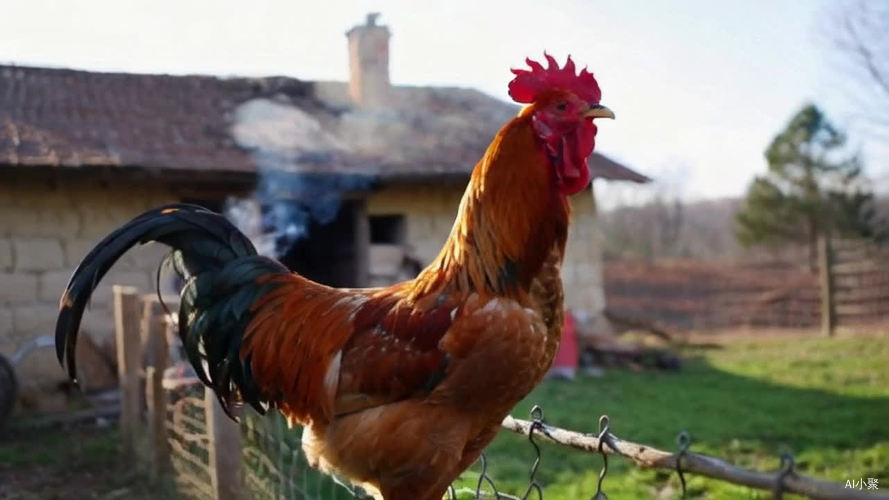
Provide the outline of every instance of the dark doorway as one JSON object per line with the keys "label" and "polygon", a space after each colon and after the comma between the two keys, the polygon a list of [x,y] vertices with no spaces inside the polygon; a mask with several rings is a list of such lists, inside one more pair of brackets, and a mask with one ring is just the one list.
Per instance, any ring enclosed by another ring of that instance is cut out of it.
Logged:
{"label": "dark doorway", "polygon": [[365,213],[363,200],[348,200],[343,202],[336,217],[332,222],[322,225],[314,221],[309,223],[308,236],[296,241],[293,246],[278,259],[292,270],[314,281],[333,287],[360,287],[365,285],[367,277],[367,250],[369,239],[369,229]]}
{"label": "dark doorway", "polygon": [[404,244],[405,236],[405,217],[402,215],[378,215],[369,217],[370,229],[370,240],[371,244]]}

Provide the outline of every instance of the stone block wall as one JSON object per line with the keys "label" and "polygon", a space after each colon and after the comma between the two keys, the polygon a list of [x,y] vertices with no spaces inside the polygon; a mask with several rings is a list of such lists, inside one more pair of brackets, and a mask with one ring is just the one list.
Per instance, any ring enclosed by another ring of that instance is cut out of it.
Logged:
{"label": "stone block wall", "polygon": [[[147,208],[176,200],[170,191],[158,186],[111,185],[85,180],[50,180],[5,178],[0,181],[0,353],[8,356],[24,343],[35,336],[53,333],[60,295],[76,265],[99,240],[111,231]],[[132,285],[146,291],[154,290],[154,272],[163,252],[162,246],[145,245],[128,253],[111,270],[95,293],[83,321],[82,331],[90,335],[97,345],[110,342],[113,325],[111,288],[113,284]],[[53,379],[61,378],[62,374],[52,352],[46,350],[28,358],[19,369],[21,378]]]}
{"label": "stone block wall", "polygon": [[[88,180],[53,181],[3,179],[0,183],[0,354],[9,355],[25,342],[38,335],[53,333],[59,297],[76,265],[101,238],[145,209],[177,200],[176,194],[159,185],[110,185]],[[450,231],[463,191],[463,185],[391,187],[373,193],[367,200],[367,215],[404,215],[408,255],[425,265],[437,256]],[[573,198],[574,214],[563,271],[567,308],[595,313],[604,307],[601,271],[601,238],[596,222],[592,197],[588,193]],[[82,329],[99,345],[110,342],[113,325],[111,286],[115,284],[131,285],[147,292],[154,290],[154,273],[165,248],[159,245],[147,245],[128,252],[101,282],[84,317]],[[51,352],[47,350],[28,360],[21,368],[22,376],[56,381],[63,376]]]}

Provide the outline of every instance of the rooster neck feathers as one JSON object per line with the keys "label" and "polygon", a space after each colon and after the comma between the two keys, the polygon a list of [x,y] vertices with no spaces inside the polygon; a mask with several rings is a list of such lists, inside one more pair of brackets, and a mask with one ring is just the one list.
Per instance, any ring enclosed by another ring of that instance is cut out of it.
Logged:
{"label": "rooster neck feathers", "polygon": [[455,223],[447,241],[438,257],[416,280],[414,295],[418,297],[445,287],[466,291],[480,291],[493,295],[516,296],[529,286],[554,248],[561,254],[565,246],[570,209],[566,198],[559,193],[554,173],[545,151],[534,133],[530,112],[526,109],[499,132],[476,167],[461,202]]}

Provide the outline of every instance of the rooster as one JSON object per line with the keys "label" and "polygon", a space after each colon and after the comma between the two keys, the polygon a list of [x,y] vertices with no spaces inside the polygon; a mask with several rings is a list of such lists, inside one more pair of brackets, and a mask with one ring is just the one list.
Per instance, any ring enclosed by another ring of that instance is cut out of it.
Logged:
{"label": "rooster", "polygon": [[273,407],[304,430],[302,446],[310,463],[323,471],[342,475],[384,499],[439,500],[453,480],[476,460],[512,407],[538,384],[550,366],[560,340],[563,321],[563,293],[560,274],[571,210],[567,197],[586,188],[591,180],[587,160],[593,150],[597,128],[592,119],[615,116],[600,102],[599,84],[585,68],[578,73],[570,56],[563,68],[547,53],[547,67],[527,58],[528,69],[514,69],[508,92],[516,102],[527,105],[498,132],[473,171],[450,235],[438,257],[413,280],[382,288],[337,289],[307,280],[271,258],[258,255],[250,240],[222,216],[190,204],[171,204],[146,212],[107,236],[79,264],[62,296],[56,330],[57,355],[76,380],[75,345],[84,309],[101,278],[121,255],[136,244],[157,240],[173,249],[161,265],[173,268],[183,280],[177,323],[186,354],[205,385],[213,389],[225,409],[246,402],[262,413]]}

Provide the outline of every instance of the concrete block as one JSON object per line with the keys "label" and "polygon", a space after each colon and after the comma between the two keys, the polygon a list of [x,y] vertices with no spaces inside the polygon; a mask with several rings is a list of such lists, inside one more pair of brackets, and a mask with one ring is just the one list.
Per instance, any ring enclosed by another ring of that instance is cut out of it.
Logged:
{"label": "concrete block", "polygon": [[54,302],[58,301],[64,291],[72,272],[67,270],[60,271],[51,271],[43,273],[39,276],[38,297],[39,301]]}
{"label": "concrete block", "polygon": [[13,308],[13,337],[21,341],[40,335],[50,335],[54,333],[58,309],[57,305],[50,303],[44,304],[33,304],[20,306]]}
{"label": "concrete block", "polygon": [[52,236],[72,236],[77,235],[80,231],[81,219],[80,215],[71,206],[63,206],[57,205],[44,206],[38,209],[37,208],[38,220],[37,226],[32,233],[33,235]]}
{"label": "concrete block", "polygon": [[7,308],[0,308],[0,343],[2,343],[4,339],[8,339],[11,337],[13,329],[13,314],[11,309]]}
{"label": "concrete block", "polygon": [[12,240],[15,263],[15,269],[21,271],[37,271],[58,270],[64,268],[64,257],[60,240],[52,238],[16,238]]}
{"label": "concrete block", "polygon": [[0,271],[10,271],[13,267],[14,264],[11,239],[6,238],[0,238]]}
{"label": "concrete block", "polygon": [[5,207],[0,213],[0,233],[17,236],[57,236],[67,233],[75,233],[79,230],[80,220],[79,214],[74,211],[67,195],[58,190],[54,190],[40,184],[31,184],[20,188],[15,192],[14,201],[9,207]]}
{"label": "concrete block", "polygon": [[38,296],[38,278],[36,274],[32,273],[5,273],[0,273],[0,302],[17,303],[36,300]]}
{"label": "concrete block", "polygon": [[90,238],[73,237],[63,239],[63,247],[65,266],[72,271],[89,252],[101,240],[98,238]]}
{"label": "concrete block", "polygon": [[36,231],[39,226],[39,217],[37,211],[30,209],[23,208],[19,206],[7,207],[0,210],[0,235],[21,235],[30,236]]}
{"label": "concrete block", "polygon": [[94,239],[101,237],[111,232],[116,226],[115,224],[116,220],[112,215],[112,210],[103,200],[97,199],[89,198],[80,201],[76,206],[76,210],[81,219],[80,231],[79,236]]}

